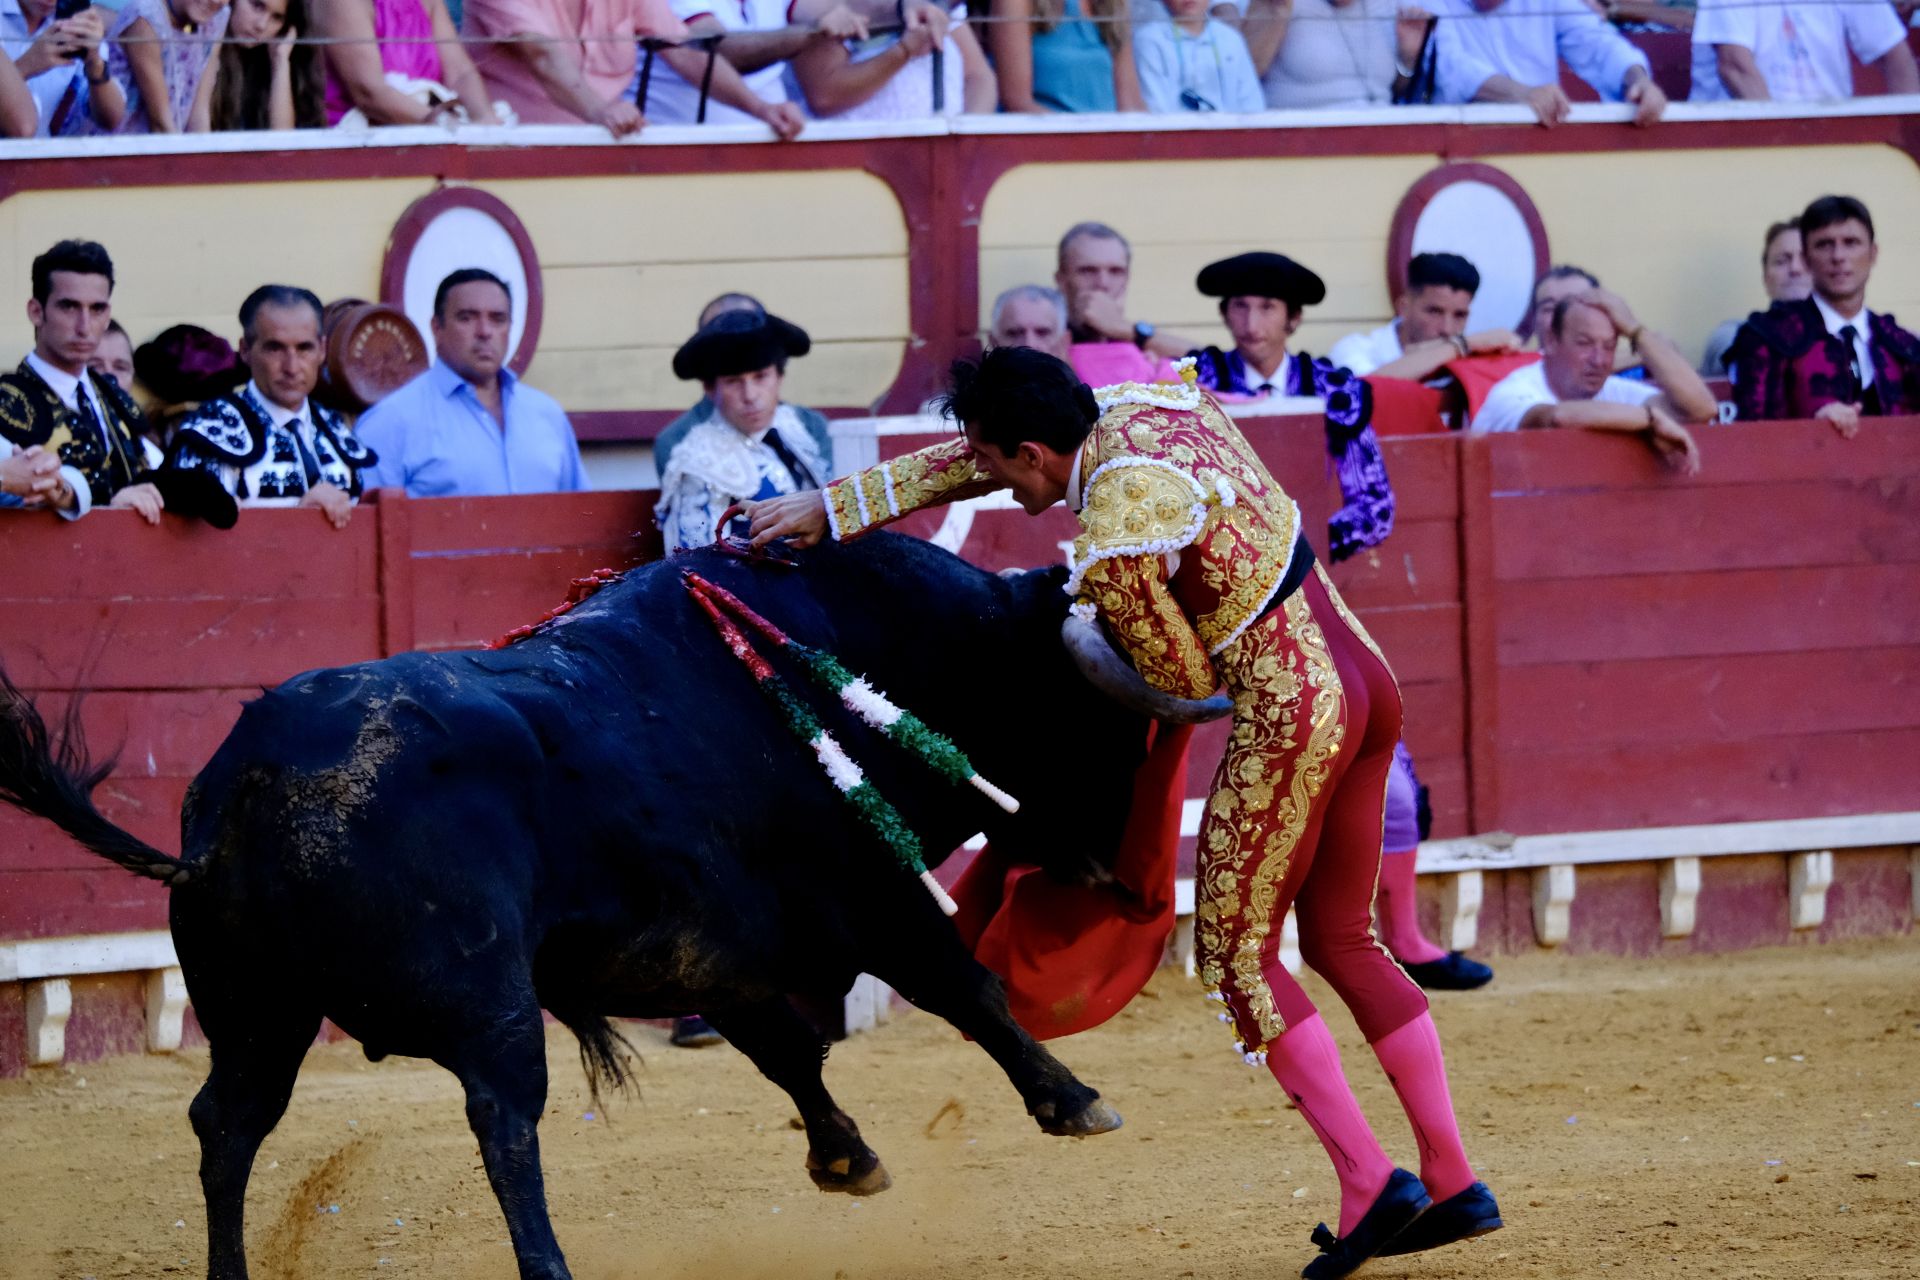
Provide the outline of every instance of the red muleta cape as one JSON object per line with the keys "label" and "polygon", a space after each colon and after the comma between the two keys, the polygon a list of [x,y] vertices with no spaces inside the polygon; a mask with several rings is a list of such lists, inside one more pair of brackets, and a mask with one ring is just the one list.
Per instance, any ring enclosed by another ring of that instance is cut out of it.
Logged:
{"label": "red muleta cape", "polygon": [[1034,864],[1009,862],[989,844],[959,878],[951,893],[960,908],[953,921],[977,960],[1003,979],[1013,1017],[1036,1039],[1045,1040],[1092,1028],[1113,1016],[1139,992],[1160,964],[1175,918],[1174,885],[1191,726],[1156,725],[1147,757],[1136,771],[1133,796],[1111,884],[1097,887],[1060,884]]}

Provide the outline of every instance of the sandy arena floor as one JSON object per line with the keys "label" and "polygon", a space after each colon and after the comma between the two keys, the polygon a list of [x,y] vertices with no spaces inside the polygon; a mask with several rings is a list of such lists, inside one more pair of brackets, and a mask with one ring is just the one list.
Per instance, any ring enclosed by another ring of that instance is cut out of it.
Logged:
{"label": "sandy arena floor", "polygon": [[[644,1028],[642,1093],[592,1117],[569,1035],[552,1031],[553,1096],[542,1134],[554,1220],[580,1280],[1020,1277],[1032,1280],[1287,1277],[1311,1255],[1306,1232],[1334,1210],[1332,1174],[1309,1132],[1265,1073],[1241,1066],[1197,988],[1166,974],[1113,1024],[1059,1045],[1065,1059],[1123,1110],[1126,1129],[1082,1142],[1041,1136],[989,1060],[934,1019],[914,1012],[834,1050],[828,1081],[893,1172],[894,1190],[866,1201],[816,1193],[800,1168],[805,1147],[784,1097],[733,1050],[678,1051]],[[1471,1245],[1372,1265],[1367,1277],[1920,1277],[1920,936],[1903,940],[1659,962],[1537,955],[1505,962],[1492,989],[1436,1001],[1470,1151],[1501,1198],[1509,1229]],[[288,1116],[262,1150],[249,1201],[254,1280],[356,1276],[509,1280],[515,1271],[452,1078],[427,1063],[367,1064],[352,1044],[311,1054]],[[127,1058],[0,1083],[0,1276],[33,1280],[203,1274],[202,1210],[185,1107],[206,1069],[204,1050],[175,1057]],[[1361,1097],[1391,1151],[1410,1159],[1405,1123],[1344,1014],[1333,1020]]]}

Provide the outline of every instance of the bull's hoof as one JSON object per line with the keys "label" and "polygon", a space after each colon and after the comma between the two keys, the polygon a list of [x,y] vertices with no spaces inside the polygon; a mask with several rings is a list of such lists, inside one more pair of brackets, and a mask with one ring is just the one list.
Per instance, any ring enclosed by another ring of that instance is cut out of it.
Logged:
{"label": "bull's hoof", "polygon": [[1045,1107],[1036,1115],[1045,1134],[1056,1136],[1085,1137],[1120,1129],[1124,1122],[1118,1111],[1104,1100],[1096,1098],[1078,1113],[1064,1119],[1054,1119],[1045,1114]]}
{"label": "bull's hoof", "polygon": [[889,1189],[892,1184],[890,1176],[878,1158],[869,1153],[872,1164],[861,1171],[851,1159],[843,1157],[822,1165],[812,1153],[807,1158],[806,1167],[816,1186],[823,1191],[863,1196],[876,1195]]}

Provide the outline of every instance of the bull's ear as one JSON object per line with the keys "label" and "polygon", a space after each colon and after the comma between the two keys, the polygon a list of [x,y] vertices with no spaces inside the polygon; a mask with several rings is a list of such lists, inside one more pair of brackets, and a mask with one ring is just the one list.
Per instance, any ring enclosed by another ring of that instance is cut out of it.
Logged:
{"label": "bull's ear", "polygon": [[1198,724],[1230,715],[1234,703],[1223,695],[1198,700],[1182,699],[1152,687],[1109,642],[1096,622],[1070,613],[1061,624],[1061,638],[1083,676],[1099,691],[1127,708],[1171,724]]}

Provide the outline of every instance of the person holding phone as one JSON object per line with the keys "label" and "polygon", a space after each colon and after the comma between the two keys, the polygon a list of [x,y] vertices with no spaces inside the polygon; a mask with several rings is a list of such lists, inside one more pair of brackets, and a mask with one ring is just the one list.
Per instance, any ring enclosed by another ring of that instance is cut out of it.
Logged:
{"label": "person holding phone", "polygon": [[[12,61],[32,102],[34,121],[28,132],[41,137],[59,132],[66,119],[75,115],[90,117],[110,129],[124,113],[124,95],[109,74],[101,45],[113,12],[110,7],[89,5],[86,0],[0,0],[0,50]],[[16,136],[20,106],[15,98],[6,132]]]}
{"label": "person holding phone", "polygon": [[67,118],[63,131],[67,136],[88,136],[106,133],[176,133],[188,130],[203,79],[228,25],[228,0],[128,0],[107,30],[107,74],[125,96],[125,111],[112,125],[92,115]]}

